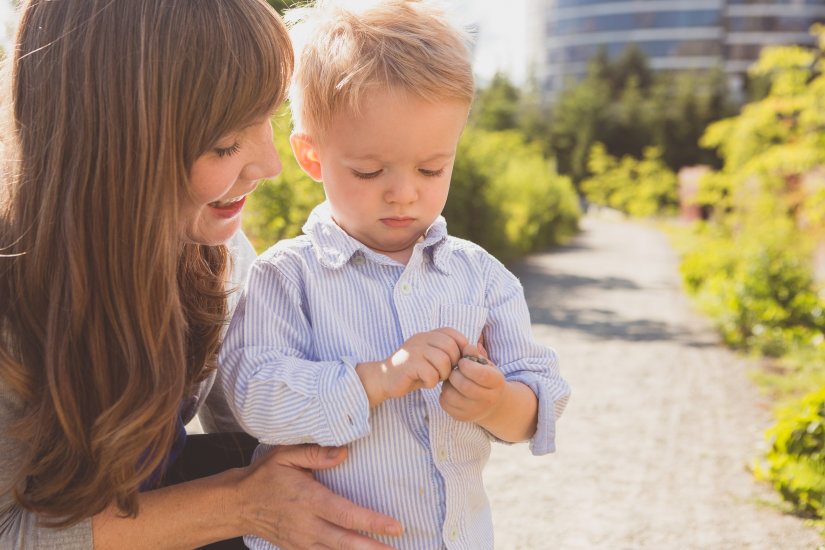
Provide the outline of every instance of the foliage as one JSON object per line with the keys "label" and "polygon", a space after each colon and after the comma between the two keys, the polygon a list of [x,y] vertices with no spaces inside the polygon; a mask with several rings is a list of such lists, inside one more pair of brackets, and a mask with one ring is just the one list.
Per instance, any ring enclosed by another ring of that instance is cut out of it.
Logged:
{"label": "foliage", "polygon": [[591,150],[588,164],[588,168],[592,176],[581,183],[581,188],[588,200],[596,204],[609,206],[636,217],[646,217],[659,214],[670,215],[675,213],[678,206],[678,184],[676,176],[662,161],[660,149],[651,147],[644,150],[643,159],[636,159],[628,155],[618,159],[608,154],[604,145],[597,142]]}
{"label": "foliage", "polygon": [[769,465],[767,469],[757,468],[757,476],[771,481],[774,486],[788,501],[792,502],[799,513],[819,517],[825,517],[825,387],[784,408],[780,415],[780,421],[766,433],[771,447],[766,456]]}
{"label": "foliage", "polygon": [[468,124],[473,127],[489,131],[499,131],[514,130],[522,134],[527,142],[537,144],[546,158],[552,156],[552,150],[549,143],[549,117],[547,109],[542,103],[535,81],[531,79],[521,88],[515,87],[503,73],[497,73],[486,88],[478,90],[470,113]]}
{"label": "foliage", "polygon": [[300,4],[300,0],[267,0],[267,2],[281,14],[283,14],[285,10]]}
{"label": "foliage", "polygon": [[529,145],[520,133],[514,131],[494,132],[468,127],[459,143],[452,179],[450,194],[444,212],[451,233],[478,243],[502,261],[508,261],[529,252],[543,249],[562,242],[576,231],[580,214],[577,197],[569,178],[557,175],[551,165],[542,155],[537,144]]}
{"label": "foliage", "polygon": [[495,131],[518,129],[520,104],[522,92],[510,82],[506,75],[498,72],[487,87],[478,91],[470,115],[470,125],[484,130]]}
{"label": "foliage", "polygon": [[313,207],[325,199],[322,184],[314,181],[303,172],[294,157],[289,143],[290,121],[287,110],[283,108],[273,118],[274,139],[283,167],[282,173],[275,179],[262,181],[256,191],[250,195],[244,212],[243,229],[256,249],[259,253],[280,240],[300,235],[302,227]]}
{"label": "foliage", "polygon": [[734,237],[727,231],[717,226],[705,226],[697,234],[691,250],[684,254],[680,269],[687,288],[696,298],[701,308],[715,319],[726,342],[736,348],[753,351],[765,356],[778,357],[788,353],[822,344],[822,334],[825,329],[825,300],[815,290],[810,264],[803,259],[807,256],[800,251],[801,243],[792,241],[796,231],[788,221],[781,219],[767,220],[759,229]]}
{"label": "foliage", "polygon": [[[823,385],[825,374],[825,289],[822,281],[815,280],[812,265],[815,247],[825,242],[825,177],[821,168],[825,163],[825,65],[822,54],[825,33],[819,27],[819,49],[785,46],[766,49],[751,70],[753,80],[768,83],[765,96],[744,106],[739,115],[710,124],[700,143],[717,151],[724,162],[722,168],[703,177],[695,201],[710,213],[710,220],[695,227],[693,246],[684,254],[681,269],[687,288],[717,321],[727,343],[762,356],[775,357],[784,377],[782,393],[808,392]],[[823,426],[825,392],[823,388],[781,410],[777,425],[767,433],[772,445],[766,456],[770,467],[758,469],[758,474],[769,481],[801,512],[825,518],[825,430]],[[800,386],[788,388],[788,379],[798,380]]]}
{"label": "foliage", "polygon": [[648,147],[658,147],[665,162],[674,173],[684,166],[700,164],[718,166],[719,162],[714,152],[700,147],[698,141],[708,123],[732,115],[736,107],[729,96],[723,71],[717,70],[698,73],[652,73],[642,53],[636,48],[631,47],[615,60],[610,60],[603,51],[590,62],[587,76],[580,82],[568,85],[556,99],[551,113],[550,136],[552,149],[558,160],[559,172],[571,176],[577,183],[591,175],[588,169],[588,153],[597,140],[603,144],[608,154],[618,157],[629,155],[640,159]]}

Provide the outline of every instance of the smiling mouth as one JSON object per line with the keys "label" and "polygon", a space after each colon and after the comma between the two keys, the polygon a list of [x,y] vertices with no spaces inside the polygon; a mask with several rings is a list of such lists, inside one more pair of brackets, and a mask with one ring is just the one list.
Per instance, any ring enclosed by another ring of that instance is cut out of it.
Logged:
{"label": "smiling mouth", "polygon": [[211,207],[220,209],[229,208],[235,205],[244,200],[247,196],[247,194],[241,196],[226,200],[220,201],[215,201],[207,204]]}

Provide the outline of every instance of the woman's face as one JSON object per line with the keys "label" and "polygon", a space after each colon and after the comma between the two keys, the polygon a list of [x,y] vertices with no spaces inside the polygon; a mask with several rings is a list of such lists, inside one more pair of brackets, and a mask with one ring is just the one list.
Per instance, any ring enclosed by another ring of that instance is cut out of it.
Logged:
{"label": "woman's face", "polygon": [[247,195],[255,189],[260,179],[275,177],[281,173],[282,165],[274,145],[270,118],[266,116],[245,127],[229,133],[220,139],[213,150],[207,152],[196,159],[192,167],[190,195],[184,198],[181,210],[184,237],[187,241],[210,245],[224,244],[240,227],[241,212]]}

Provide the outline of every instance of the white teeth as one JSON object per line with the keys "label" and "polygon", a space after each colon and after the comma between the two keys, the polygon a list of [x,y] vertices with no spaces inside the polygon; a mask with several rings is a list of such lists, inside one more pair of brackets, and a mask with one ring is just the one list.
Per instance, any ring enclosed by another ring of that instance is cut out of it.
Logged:
{"label": "white teeth", "polygon": [[244,198],[244,196],[237,197],[226,201],[215,201],[208,204],[211,206],[217,208],[226,208],[238,202]]}

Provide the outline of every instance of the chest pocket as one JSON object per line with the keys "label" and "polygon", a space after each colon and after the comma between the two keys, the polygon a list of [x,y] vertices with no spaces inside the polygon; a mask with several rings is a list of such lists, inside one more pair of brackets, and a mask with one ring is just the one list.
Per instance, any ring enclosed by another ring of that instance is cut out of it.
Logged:
{"label": "chest pocket", "polygon": [[472,344],[477,344],[487,320],[488,309],[483,307],[463,304],[444,304],[439,307],[439,326],[452,328],[462,333],[468,340]]}

